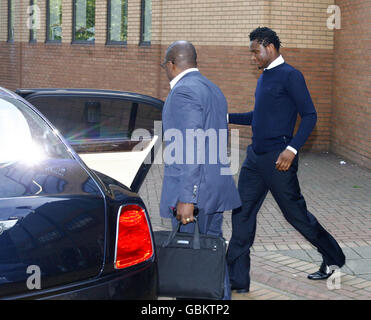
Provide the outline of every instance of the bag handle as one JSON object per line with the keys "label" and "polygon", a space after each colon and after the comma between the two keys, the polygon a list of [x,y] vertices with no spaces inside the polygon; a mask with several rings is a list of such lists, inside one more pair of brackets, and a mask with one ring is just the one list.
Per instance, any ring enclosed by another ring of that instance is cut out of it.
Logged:
{"label": "bag handle", "polygon": [[[199,224],[197,218],[195,217],[193,222],[195,223],[194,235],[193,240],[193,249],[200,249],[200,233]],[[182,223],[180,220],[176,228],[175,227],[169,235],[168,239],[163,243],[162,247],[167,247],[174,239],[176,235],[180,230]]]}

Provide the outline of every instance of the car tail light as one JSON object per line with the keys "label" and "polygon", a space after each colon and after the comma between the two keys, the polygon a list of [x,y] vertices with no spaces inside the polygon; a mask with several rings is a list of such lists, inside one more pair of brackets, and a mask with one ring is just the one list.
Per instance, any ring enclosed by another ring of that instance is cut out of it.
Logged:
{"label": "car tail light", "polygon": [[140,263],[149,259],[153,256],[154,251],[152,239],[148,221],[144,209],[138,205],[125,205],[120,208],[118,217],[117,226],[115,257],[115,260],[114,264],[116,269],[126,268]]}

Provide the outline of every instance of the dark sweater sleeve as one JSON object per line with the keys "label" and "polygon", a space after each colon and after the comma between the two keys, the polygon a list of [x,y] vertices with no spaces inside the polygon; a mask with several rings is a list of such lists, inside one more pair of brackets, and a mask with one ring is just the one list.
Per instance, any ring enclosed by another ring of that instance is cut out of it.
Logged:
{"label": "dark sweater sleeve", "polygon": [[305,81],[304,77],[300,71],[296,70],[289,73],[288,80],[288,84],[287,88],[289,95],[295,103],[298,111],[301,117],[301,122],[299,126],[298,130],[296,134],[291,141],[289,145],[296,149],[298,151],[303,146],[310,135],[315,126],[317,119],[317,114]]}
{"label": "dark sweater sleeve", "polygon": [[229,113],[228,115],[229,123],[233,124],[246,125],[251,125],[253,116],[253,111],[245,113]]}

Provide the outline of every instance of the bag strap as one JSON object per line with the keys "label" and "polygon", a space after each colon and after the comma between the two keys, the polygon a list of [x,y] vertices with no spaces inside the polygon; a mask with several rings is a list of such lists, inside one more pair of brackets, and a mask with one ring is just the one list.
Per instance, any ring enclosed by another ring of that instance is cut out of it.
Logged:
{"label": "bag strap", "polygon": [[[200,249],[200,233],[199,224],[197,219],[195,216],[194,221],[195,225],[193,241],[193,249]],[[176,235],[180,230],[180,228],[182,224],[182,222],[179,222],[176,228],[175,227],[169,235],[168,239],[163,243],[162,247],[167,247],[174,239]]]}

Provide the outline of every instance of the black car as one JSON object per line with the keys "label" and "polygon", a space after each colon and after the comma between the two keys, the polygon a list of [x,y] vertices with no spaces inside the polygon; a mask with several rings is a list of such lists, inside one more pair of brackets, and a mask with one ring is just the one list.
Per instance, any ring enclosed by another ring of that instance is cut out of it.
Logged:
{"label": "black car", "polygon": [[157,299],[157,267],[152,228],[145,204],[137,194],[150,168],[159,139],[154,129],[154,121],[161,120],[162,101],[148,96],[115,91],[76,89],[19,89],[16,94],[0,87],[0,299]]}

